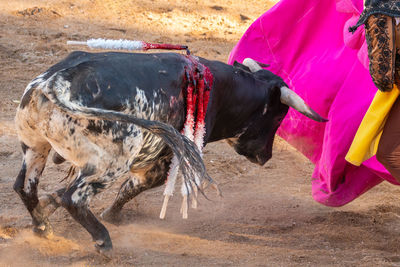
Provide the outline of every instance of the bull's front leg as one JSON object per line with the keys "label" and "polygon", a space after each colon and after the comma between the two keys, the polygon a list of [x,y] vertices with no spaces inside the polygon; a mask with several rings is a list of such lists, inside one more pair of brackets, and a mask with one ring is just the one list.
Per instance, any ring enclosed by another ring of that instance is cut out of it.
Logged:
{"label": "bull's front leg", "polygon": [[22,142],[23,158],[23,163],[20,171],[14,184],[14,189],[18,194],[26,207],[32,218],[33,229],[35,233],[41,236],[46,237],[50,236],[53,232],[47,215],[43,211],[41,203],[38,198],[37,189],[40,178],[45,167],[46,162],[51,146],[47,143],[39,143],[34,146],[29,147]]}
{"label": "bull's front leg", "polygon": [[160,186],[164,184],[166,180],[172,156],[161,157],[156,163],[154,163],[150,169],[146,171],[144,175],[133,175],[122,184],[120,189],[114,201],[111,206],[101,213],[101,218],[109,222],[115,222],[119,220],[121,211],[124,205],[135,197],[142,192],[146,190]]}

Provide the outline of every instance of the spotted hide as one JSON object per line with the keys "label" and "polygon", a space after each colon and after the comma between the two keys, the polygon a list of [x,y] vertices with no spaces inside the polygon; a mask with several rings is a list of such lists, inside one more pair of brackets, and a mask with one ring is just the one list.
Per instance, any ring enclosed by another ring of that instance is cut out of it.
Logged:
{"label": "spotted hide", "polygon": [[[34,79],[26,88],[16,115],[16,125],[23,152],[23,164],[14,187],[31,215],[35,232],[44,236],[51,234],[52,230],[48,217],[57,207],[62,206],[91,234],[99,251],[106,254],[111,251],[112,244],[108,231],[91,212],[88,207],[91,198],[111,185],[116,179],[126,179],[114,203],[104,214],[104,218],[110,218],[118,214],[125,203],[144,190],[164,183],[173,153],[179,160],[179,166],[188,185],[198,184],[193,177],[199,177],[211,182],[211,178],[207,175],[199,151],[193,143],[177,131],[182,129],[185,120],[187,88],[198,81],[192,77],[203,78],[206,72],[210,75],[209,102],[206,108],[204,144],[226,138],[238,153],[245,156],[251,161],[263,165],[271,156],[274,135],[288,109],[287,103],[313,119],[323,120],[297,97],[279,77],[266,70],[253,68],[251,64],[231,66],[220,62],[172,53],[153,54],[73,52],[65,59]],[[56,152],[55,159],[59,163],[65,159],[75,167],[77,172],[65,188],[38,198],[37,187],[51,148]]]}

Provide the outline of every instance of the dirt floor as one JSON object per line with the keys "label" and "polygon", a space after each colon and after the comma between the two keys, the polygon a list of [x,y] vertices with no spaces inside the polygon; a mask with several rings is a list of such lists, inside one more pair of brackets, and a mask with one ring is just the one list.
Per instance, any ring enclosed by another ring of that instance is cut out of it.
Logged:
{"label": "dirt floor", "polygon": [[[106,223],[114,243],[114,258],[108,261],[96,253],[88,233],[70,217],[65,210],[60,209],[50,218],[56,234],[50,241],[32,235],[30,216],[12,187],[21,163],[21,154],[14,128],[13,119],[17,105],[24,89],[30,80],[75,49],[86,48],[66,46],[66,40],[84,40],[97,37],[134,39],[154,42],[188,44],[194,55],[225,61],[231,49],[254,19],[271,7],[274,1],[238,0],[189,0],[183,1],[161,0],[0,0],[0,261],[0,266],[232,266],[400,266],[400,201],[400,188],[385,183],[378,186],[355,201],[342,208],[327,208],[312,200],[310,179],[313,168],[311,163],[282,140],[276,140],[273,158],[263,167],[256,166],[239,156],[223,141],[207,145],[205,152],[205,162],[212,177],[220,183],[224,196],[221,200],[209,191],[212,202],[202,199],[198,210],[189,210],[189,220],[182,220],[179,213],[181,197],[177,195],[171,200],[165,221],[158,218],[163,198],[162,187],[141,194],[124,208],[122,220],[118,225]],[[60,181],[68,168],[67,164],[57,166],[49,163],[40,184],[41,192],[52,191],[60,187]],[[118,189],[118,183],[92,201],[92,209],[97,215],[110,204]]]}

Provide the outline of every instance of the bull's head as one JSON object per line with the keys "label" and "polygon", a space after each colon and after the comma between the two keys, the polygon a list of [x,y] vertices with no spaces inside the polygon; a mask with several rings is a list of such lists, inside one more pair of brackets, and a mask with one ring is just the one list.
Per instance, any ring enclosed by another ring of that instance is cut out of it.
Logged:
{"label": "bull's head", "polygon": [[267,99],[264,108],[259,114],[255,114],[245,131],[235,138],[228,139],[228,143],[233,146],[237,153],[243,155],[252,162],[261,165],[265,164],[272,157],[272,147],[275,134],[288,110],[289,106],[295,109],[306,116],[316,121],[323,122],[327,121],[310,108],[304,101],[304,100],[293,91],[289,89],[286,83],[278,76],[269,71],[262,68],[259,63],[247,57],[242,64],[236,64],[237,67],[241,65],[252,73],[256,79],[265,81],[268,85],[267,91]]}

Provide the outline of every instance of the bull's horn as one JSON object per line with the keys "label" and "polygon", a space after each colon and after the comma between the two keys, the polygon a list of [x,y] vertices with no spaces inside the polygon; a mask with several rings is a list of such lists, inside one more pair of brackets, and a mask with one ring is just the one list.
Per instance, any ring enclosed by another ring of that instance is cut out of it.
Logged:
{"label": "bull's horn", "polygon": [[322,117],[309,107],[300,96],[295,93],[295,92],[284,86],[280,88],[281,94],[281,95],[280,99],[282,103],[287,105],[295,109],[304,115],[316,121],[320,122],[324,122],[328,121],[328,120]]}
{"label": "bull's horn", "polygon": [[251,72],[255,72],[262,69],[262,67],[254,60],[250,58],[246,58],[244,59],[242,64],[246,66],[250,69]]}

